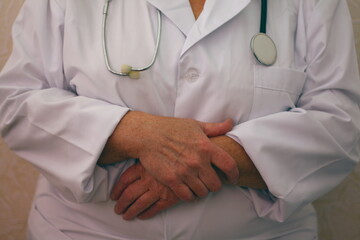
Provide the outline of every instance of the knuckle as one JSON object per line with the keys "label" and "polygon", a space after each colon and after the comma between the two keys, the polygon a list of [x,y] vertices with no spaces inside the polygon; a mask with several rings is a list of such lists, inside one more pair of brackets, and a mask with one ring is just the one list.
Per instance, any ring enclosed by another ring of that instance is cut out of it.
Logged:
{"label": "knuckle", "polygon": [[164,180],[165,185],[170,186],[174,186],[178,184],[178,180],[176,176],[177,175],[171,174],[164,176],[163,180]]}
{"label": "knuckle", "polygon": [[193,170],[197,170],[201,169],[202,164],[201,163],[199,160],[200,159],[190,159],[192,160],[188,161],[187,166],[188,166],[188,170],[187,168],[186,171]]}
{"label": "knuckle", "polygon": [[220,190],[222,185],[221,185],[220,181],[216,181],[216,183],[215,181],[211,187],[211,191],[213,192],[216,192]]}
{"label": "knuckle", "polygon": [[200,152],[201,153],[205,153],[209,152],[210,148],[210,143],[208,139],[206,138],[201,138],[197,140],[197,147]]}
{"label": "knuckle", "polygon": [[224,161],[223,164],[223,171],[230,172],[231,172],[237,167],[235,162],[231,159],[232,160]]}
{"label": "knuckle", "polygon": [[192,169],[189,165],[184,166],[180,167],[177,171],[177,175],[181,178],[188,177],[192,174],[189,173],[193,170]]}
{"label": "knuckle", "polygon": [[127,189],[127,190],[123,192],[122,197],[123,199],[127,201],[132,199],[133,197],[133,191],[132,193],[131,189]]}

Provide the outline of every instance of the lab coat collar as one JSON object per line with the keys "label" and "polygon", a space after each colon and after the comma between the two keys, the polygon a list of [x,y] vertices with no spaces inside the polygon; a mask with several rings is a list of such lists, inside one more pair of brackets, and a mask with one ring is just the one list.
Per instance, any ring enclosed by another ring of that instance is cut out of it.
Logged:
{"label": "lab coat collar", "polygon": [[194,25],[191,30],[189,34],[184,47],[182,53],[183,54],[190,48],[203,38],[217,29],[233,18],[237,15],[249,4],[251,0],[207,0],[204,7],[203,11]]}
{"label": "lab coat collar", "polygon": [[196,22],[195,20],[188,0],[146,0],[151,4],[157,8],[175,24],[183,33],[187,38],[182,53],[183,54],[196,43],[209,34],[230,20],[238,14],[249,4],[251,0],[207,0],[205,4],[204,9]]}
{"label": "lab coat collar", "polygon": [[187,36],[195,22],[195,19],[193,14],[191,8],[190,4],[188,0],[147,0],[148,2],[158,9],[178,27],[182,32],[185,36]]}

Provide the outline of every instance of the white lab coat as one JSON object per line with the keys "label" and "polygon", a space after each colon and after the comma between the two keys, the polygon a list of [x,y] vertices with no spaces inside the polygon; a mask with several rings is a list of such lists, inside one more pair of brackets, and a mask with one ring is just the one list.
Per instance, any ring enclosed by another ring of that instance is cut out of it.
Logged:
{"label": "white lab coat", "polygon": [[[101,35],[103,0],[27,0],[13,28],[14,51],[0,77],[0,117],[1,135],[9,146],[19,155],[31,162],[42,173],[29,222],[29,238],[34,239],[271,239],[313,239],[316,235],[316,219],[309,203],[334,187],[349,173],[359,159],[360,115],[359,111],[360,85],[350,19],[345,0],[276,0],[268,2],[268,33],[277,45],[278,57],[273,67],[263,67],[255,61],[249,46],[251,38],[259,30],[260,14],[260,0],[207,0],[201,16],[195,21],[188,0],[115,0],[111,2],[107,30],[110,63],[115,68],[125,63],[136,66],[144,66],[149,62],[154,50],[157,29],[156,8],[163,13],[163,26],[159,54],[153,67],[142,73],[139,80],[116,76],[107,71],[102,51]],[[166,116],[183,117],[212,122],[232,118],[237,125],[227,134],[244,147],[269,187],[269,191],[265,191],[227,186],[196,203],[181,204],[165,211],[150,220],[126,222],[113,213],[114,202],[109,200],[109,193],[115,180],[131,164],[132,160],[102,168],[96,162],[106,141],[121,118],[130,109]]]}

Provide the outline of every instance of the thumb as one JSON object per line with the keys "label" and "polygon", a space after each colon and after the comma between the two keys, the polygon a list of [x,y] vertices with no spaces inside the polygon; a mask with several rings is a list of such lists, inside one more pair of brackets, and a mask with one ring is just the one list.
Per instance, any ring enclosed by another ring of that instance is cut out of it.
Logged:
{"label": "thumb", "polygon": [[233,120],[229,118],[224,121],[219,123],[215,123],[199,122],[200,126],[201,126],[204,133],[209,137],[214,137],[226,134],[228,132],[233,128]]}

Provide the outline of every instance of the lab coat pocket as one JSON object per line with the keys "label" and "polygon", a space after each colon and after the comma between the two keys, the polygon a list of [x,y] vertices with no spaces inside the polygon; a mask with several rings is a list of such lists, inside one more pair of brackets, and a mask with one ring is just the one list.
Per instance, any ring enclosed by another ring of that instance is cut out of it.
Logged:
{"label": "lab coat pocket", "polygon": [[256,65],[254,68],[254,95],[252,108],[249,119],[252,119],[279,112],[287,111],[295,107],[304,85],[306,77],[306,73],[297,70],[277,67],[267,67]]}

